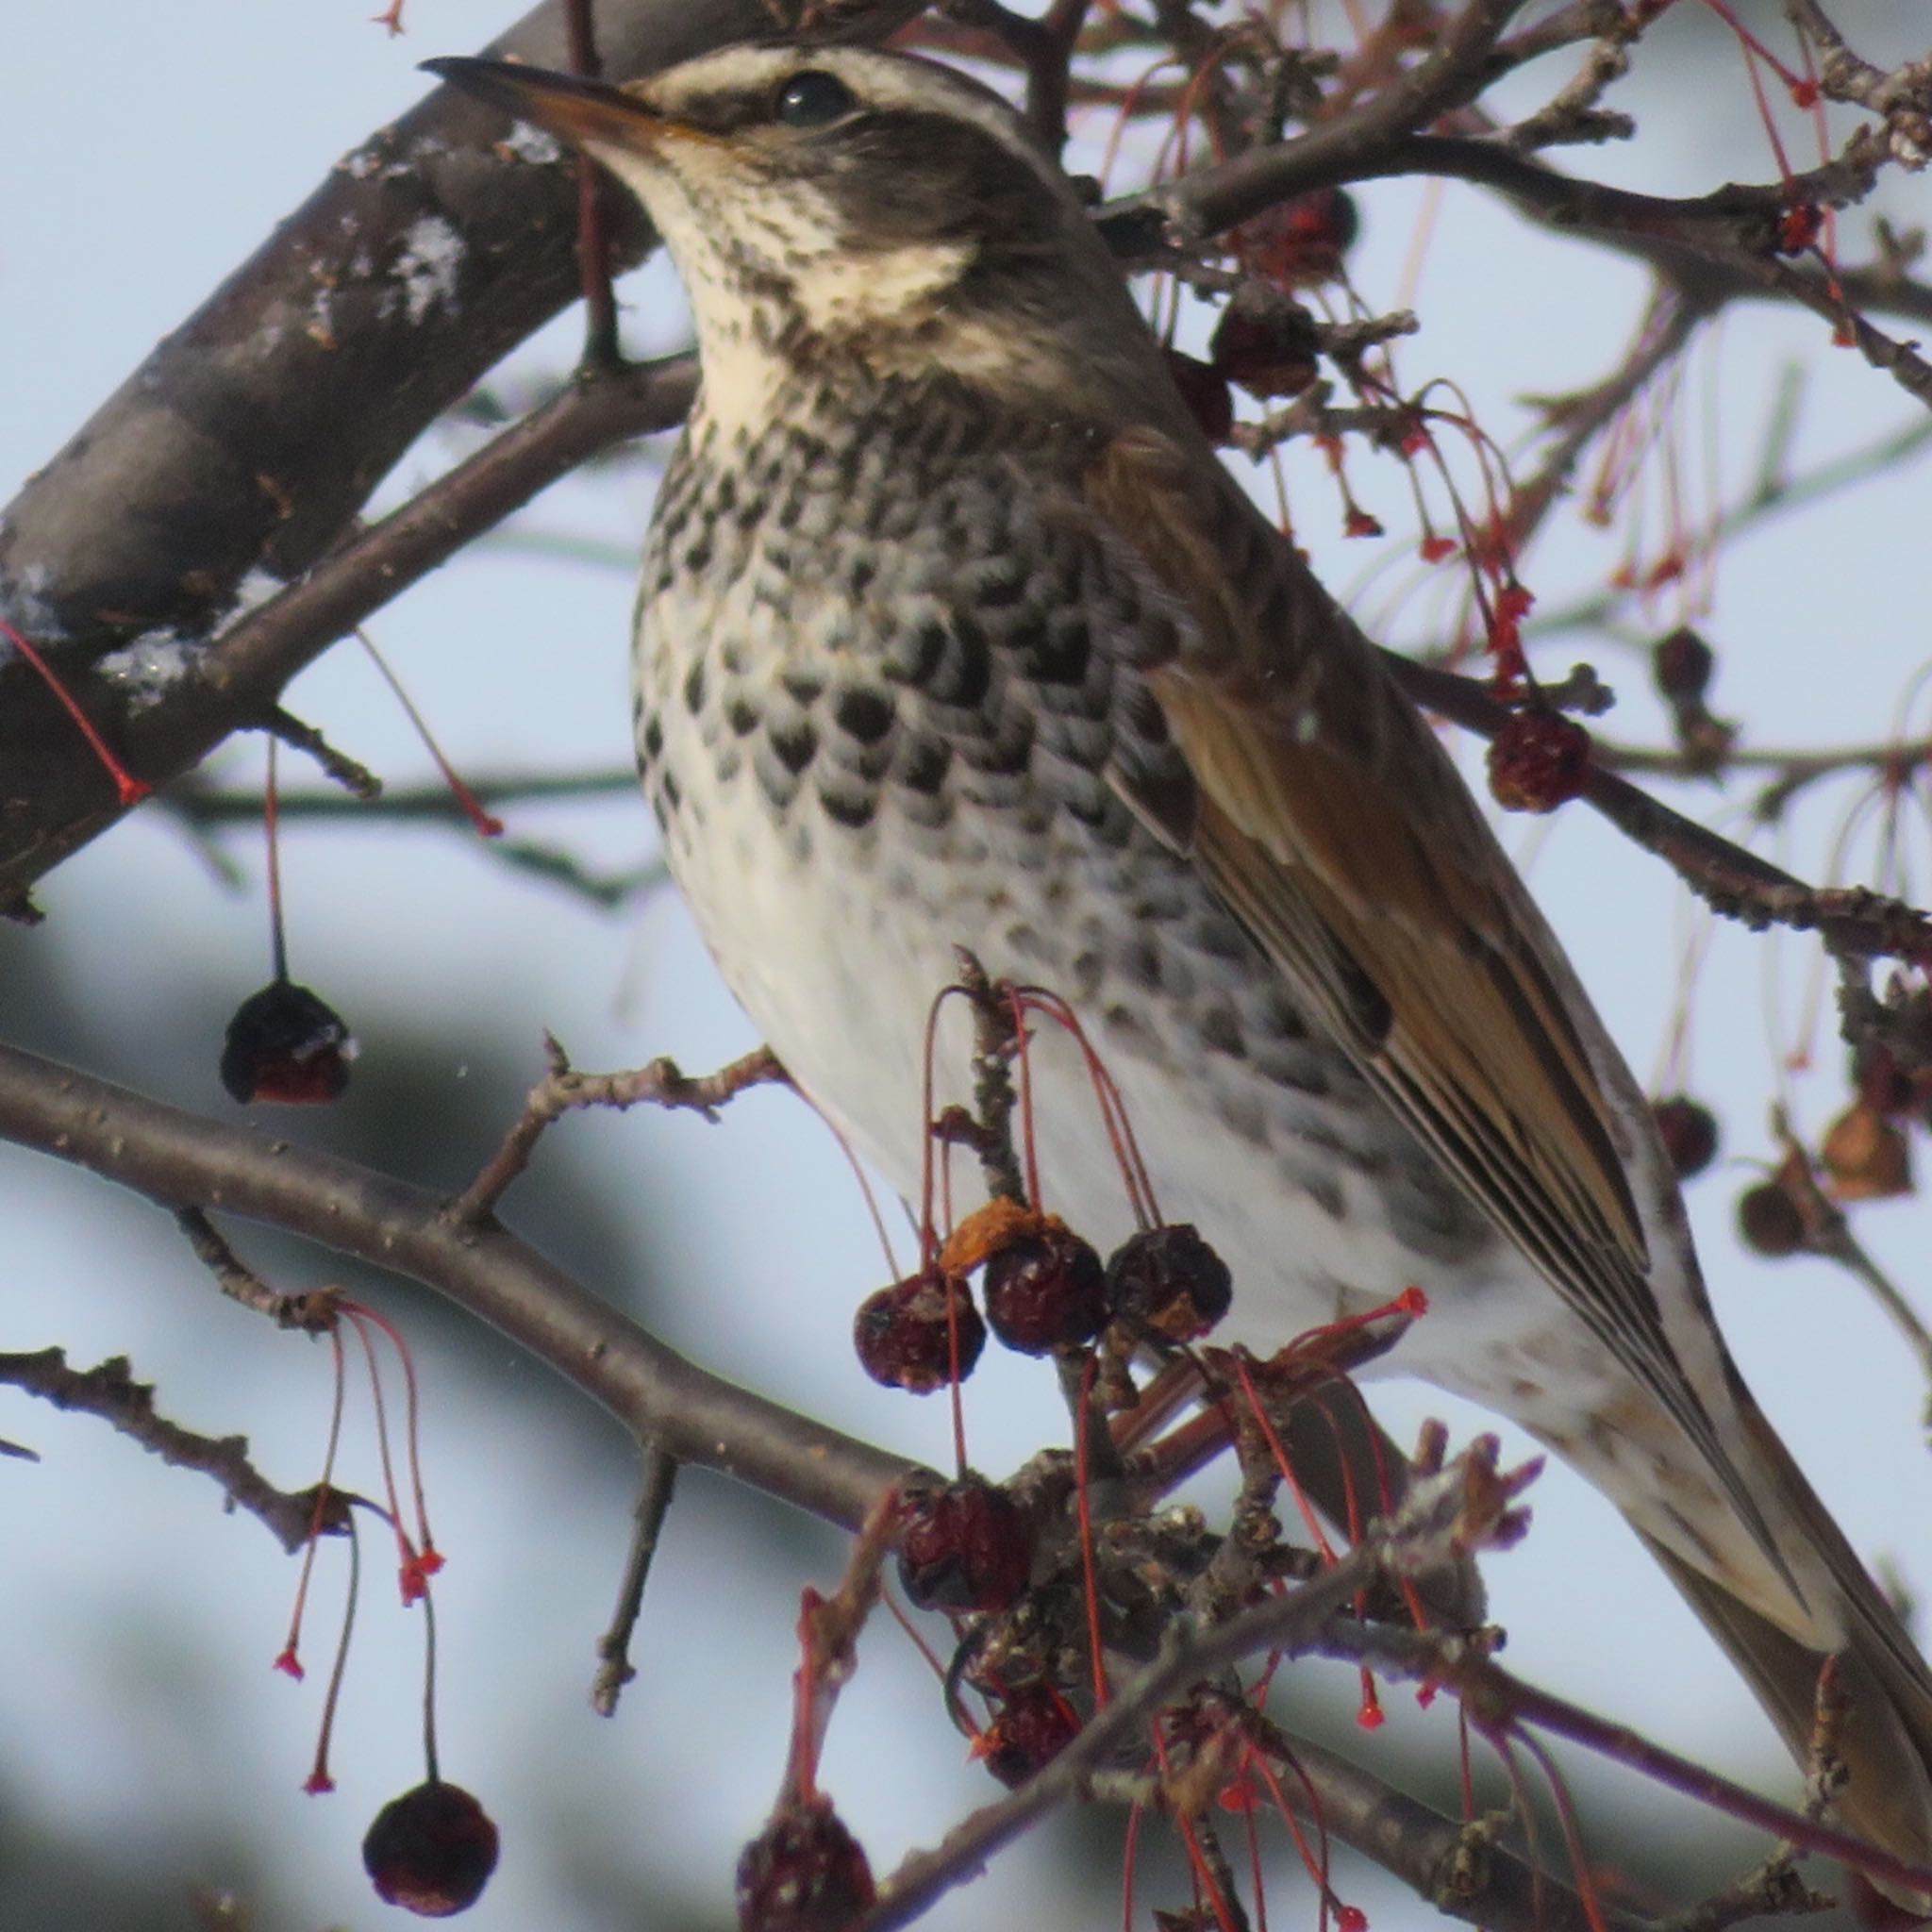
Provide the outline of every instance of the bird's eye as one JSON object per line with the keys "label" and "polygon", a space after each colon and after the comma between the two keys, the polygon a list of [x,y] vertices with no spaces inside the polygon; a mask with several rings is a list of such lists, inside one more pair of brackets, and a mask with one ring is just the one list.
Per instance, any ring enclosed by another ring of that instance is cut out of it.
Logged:
{"label": "bird's eye", "polygon": [[850,112],[858,104],[850,89],[833,74],[823,70],[802,70],[782,82],[775,99],[775,118],[792,127],[808,128],[825,125]]}

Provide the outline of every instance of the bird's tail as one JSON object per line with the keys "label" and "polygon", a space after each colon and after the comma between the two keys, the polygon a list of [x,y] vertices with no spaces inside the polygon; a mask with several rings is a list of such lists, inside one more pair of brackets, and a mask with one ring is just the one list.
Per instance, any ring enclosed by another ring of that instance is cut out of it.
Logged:
{"label": "bird's tail", "polygon": [[[1774,1519],[1797,1546],[1792,1569],[1832,1592],[1832,1603],[1809,1605],[1810,1615],[1835,1632],[1831,1649],[1843,1707],[1831,1744],[1849,1774],[1835,1807],[1844,1827],[1907,1863],[1932,1867],[1932,1674],[1898,1617],[1764,1418],[1745,1395],[1739,1407],[1762,1477],[1775,1501]],[[1639,1528],[1639,1534],[1747,1681],[1799,1763],[1807,1763],[1816,1737],[1819,1678],[1826,1651],[1800,1638]],[[1884,1894],[1917,1916],[1932,1916],[1932,1897],[1882,1885]]]}

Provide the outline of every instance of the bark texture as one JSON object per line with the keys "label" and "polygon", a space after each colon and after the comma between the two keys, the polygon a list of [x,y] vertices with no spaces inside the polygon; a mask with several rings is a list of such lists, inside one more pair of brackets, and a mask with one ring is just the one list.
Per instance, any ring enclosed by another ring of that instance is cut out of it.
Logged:
{"label": "bark texture", "polygon": [[[135,641],[163,635],[171,654],[214,634],[253,571],[283,582],[300,577],[341,540],[375,487],[425,428],[513,348],[576,296],[575,160],[475,102],[441,87],[336,163],[306,203],[125,380],[0,516],[0,614],[34,642],[142,780],[164,783],[267,708],[276,693],[226,675],[217,650],[200,660],[200,676],[158,698]],[[114,788],[39,676],[0,641],[0,910],[22,911],[30,883],[119,815]],[[774,36],[788,25],[783,8],[749,0],[602,0],[596,21],[606,74],[625,78],[732,41]],[[561,8],[547,0],[487,51],[554,67],[565,61]],[[917,9],[906,0],[817,8],[808,25],[834,34],[881,36]],[[630,197],[611,192],[607,219],[622,264],[640,260],[654,240]]]}

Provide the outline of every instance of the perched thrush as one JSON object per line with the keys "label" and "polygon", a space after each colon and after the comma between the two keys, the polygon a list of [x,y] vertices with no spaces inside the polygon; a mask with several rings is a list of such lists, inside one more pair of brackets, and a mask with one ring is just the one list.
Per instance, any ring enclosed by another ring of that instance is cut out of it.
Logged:
{"label": "perched thrush", "polygon": [[[922,1042],[928,1008],[964,942],[996,974],[1046,984],[1072,1000],[1126,1095],[1165,1211],[1208,1229],[1235,1269],[1238,1332],[1260,1347],[1420,1283],[1431,1301],[1392,1361],[1520,1422],[1618,1504],[1803,1754],[1821,1657],[1840,1657],[1849,1823],[1904,1857],[1932,1859],[1932,1675],[1740,1382],[1711,1317],[1674,1178],[1641,1094],[1457,773],[1357,629],[1224,469],[1187,411],[1114,264],[1055,162],[996,97],[940,66],[865,50],[730,48],[620,90],[495,62],[432,62],[443,77],[583,147],[641,198],[685,279],[699,330],[702,392],[660,491],[643,567],[636,646],[636,724],[644,781],[672,865],[726,978],[803,1090],[888,1173],[909,1184],[920,1150]],[[1035,1105],[1054,1207],[1098,1240],[1125,1218],[1119,1173],[1075,1052],[1040,1041]]]}

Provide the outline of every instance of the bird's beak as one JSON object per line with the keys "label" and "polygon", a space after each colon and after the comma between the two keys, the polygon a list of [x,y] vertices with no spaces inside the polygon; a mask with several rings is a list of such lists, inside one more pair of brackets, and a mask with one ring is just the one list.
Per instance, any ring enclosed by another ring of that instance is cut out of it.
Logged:
{"label": "bird's beak", "polygon": [[422,62],[420,68],[452,86],[580,147],[611,146],[633,149],[646,144],[673,125],[640,100],[615,86],[523,64],[471,58],[441,58]]}

